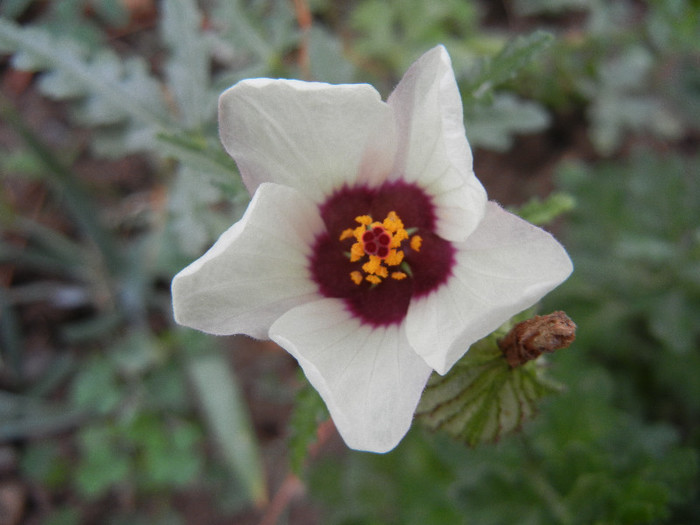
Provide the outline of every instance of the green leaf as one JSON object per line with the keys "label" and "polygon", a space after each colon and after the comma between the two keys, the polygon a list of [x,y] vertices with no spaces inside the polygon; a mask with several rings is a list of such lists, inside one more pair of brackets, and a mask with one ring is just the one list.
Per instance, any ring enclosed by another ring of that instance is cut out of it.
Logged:
{"label": "green leaf", "polygon": [[5,0],[0,7],[0,16],[8,18],[15,18],[21,15],[24,10],[31,4],[33,0]]}
{"label": "green leaf", "polygon": [[0,167],[3,173],[3,177],[10,173],[24,177],[30,180],[35,180],[41,177],[43,166],[40,159],[30,150],[24,149],[17,149],[13,151],[3,150],[0,160]]}
{"label": "green leaf", "polygon": [[[261,460],[250,420],[238,386],[237,380],[227,361],[220,352],[195,352],[187,363],[187,368],[195,391],[214,440],[222,454],[228,468],[243,484],[249,500],[256,504],[262,504],[268,499]],[[205,336],[192,333],[189,340],[201,348],[212,340]]]}
{"label": "green leaf", "polygon": [[158,146],[163,156],[173,158],[194,170],[210,174],[222,185],[226,183],[234,185],[236,191],[246,191],[239,179],[237,167],[234,160],[222,150],[219,144],[213,144],[202,135],[195,134],[160,132],[157,137]]}
{"label": "green leaf", "polygon": [[[99,222],[94,200],[86,188],[74,175],[70,168],[48,147],[41,140],[24,122],[18,112],[8,103],[4,97],[0,96],[0,114],[14,129],[45,167],[45,171],[56,192],[63,198],[74,219],[86,235],[99,247],[103,262],[113,275],[118,275],[121,270],[121,261],[122,255],[116,247],[115,239],[111,235]],[[0,40],[2,37],[2,26],[4,21],[0,19]]]}
{"label": "green leaf", "polygon": [[183,420],[171,420],[166,421],[154,414],[142,412],[130,421],[124,431],[124,435],[139,451],[136,466],[140,472],[139,483],[148,488],[182,487],[192,482],[201,471],[203,464],[203,456],[194,448],[200,443],[201,433],[193,424]]}
{"label": "green leaf", "polygon": [[311,70],[311,75],[313,79],[333,83],[347,83],[352,81],[355,71],[353,64],[346,59],[343,53],[342,44],[338,38],[320,27],[314,25],[309,32],[309,59]]}
{"label": "green leaf", "polygon": [[161,30],[163,39],[170,48],[172,53],[165,66],[169,86],[175,97],[180,113],[180,117],[185,129],[197,128],[215,116],[217,95],[209,90],[209,74],[210,66],[209,45],[201,29],[202,17],[193,0],[168,0],[163,3],[163,15],[161,21]]}
{"label": "green leaf", "polygon": [[[0,367],[4,368],[18,377],[21,377],[23,373],[22,360],[24,347],[24,338],[20,326],[20,321],[16,312],[11,303],[7,289],[4,287],[0,289],[0,344]],[[0,242],[0,262],[2,259],[2,245]]]}
{"label": "green leaf", "polygon": [[514,78],[518,72],[536,58],[550,46],[555,38],[549,33],[541,29],[527,36],[519,37],[510,41],[496,56],[482,61],[476,74],[470,75],[467,83],[462,85],[462,90],[465,106],[470,106],[487,96],[498,86]]}
{"label": "green leaf", "polygon": [[511,94],[499,94],[494,97],[491,105],[476,105],[467,110],[465,116],[467,131],[471,145],[499,151],[505,151],[512,145],[513,134],[539,131],[545,128],[549,123],[549,115],[543,107],[535,102],[521,100]]}
{"label": "green leaf", "polygon": [[57,404],[45,403],[33,398],[0,391],[0,441],[19,440],[31,438],[49,433],[64,431],[82,422],[86,417],[86,413],[81,410],[77,410]]}
{"label": "green leaf", "polygon": [[290,419],[290,424],[289,452],[292,471],[299,475],[301,472],[311,444],[315,442],[317,435],[317,430],[320,423],[329,417],[325,404],[314,388],[304,379],[304,386],[298,392],[294,406],[294,410]]}
{"label": "green leaf", "polygon": [[97,426],[93,425],[82,429],[78,437],[82,456],[77,466],[73,480],[79,492],[84,496],[90,499],[98,498],[114,485],[125,481],[132,470],[132,462],[128,450],[118,446],[118,437],[115,429],[106,425]]}
{"label": "green leaf", "polygon": [[560,192],[556,192],[551,194],[544,200],[534,197],[529,201],[518,209],[513,211],[520,217],[529,222],[538,226],[548,224],[561,215],[575,208],[576,202],[573,196],[567,193]]}
{"label": "green leaf", "polygon": [[116,409],[122,400],[123,394],[118,384],[117,371],[113,363],[104,357],[97,356],[83,365],[72,385],[71,396],[71,403],[79,408],[94,410],[102,414],[106,414]]}
{"label": "green leaf", "polygon": [[13,64],[18,69],[33,71],[45,71],[40,86],[44,93],[57,99],[81,99],[80,113],[86,123],[102,125],[128,119],[141,123],[165,127],[171,122],[165,106],[159,83],[149,74],[146,62],[139,58],[131,58],[123,61],[110,50],[102,49],[94,53],[82,44],[66,36],[57,37],[38,27],[22,27],[9,21],[0,19],[0,50],[14,53]]}
{"label": "green leaf", "polygon": [[249,7],[242,5],[241,0],[217,1],[213,9],[211,19],[219,28],[225,37],[230,38],[235,47],[250,51],[263,63],[270,64],[275,61],[276,53],[269,40],[265,38],[262,30],[254,21]]}
{"label": "green leaf", "polygon": [[33,481],[47,486],[53,489],[57,489],[65,485],[68,480],[71,471],[69,459],[62,456],[58,443],[50,440],[42,440],[31,444],[23,452],[20,463],[22,474]]}
{"label": "green leaf", "polygon": [[497,336],[493,335],[473,345],[465,356],[444,376],[433,373],[429,380],[416,412],[417,418],[433,430],[439,429],[471,446],[499,440],[503,436],[516,430],[536,413],[538,401],[544,396],[558,391],[560,387],[544,377],[541,361],[537,360],[515,368],[510,368],[496,342]]}
{"label": "green leaf", "polygon": [[169,204],[170,211],[173,217],[169,225],[174,234],[176,244],[184,254],[191,256],[197,256],[220,234],[234,222],[233,218],[214,214],[211,210],[213,205],[223,200],[220,188],[216,186],[206,172],[198,172],[188,166],[182,165],[177,170],[176,178],[172,186]]}
{"label": "green leaf", "polygon": [[660,98],[643,92],[644,87],[649,85],[654,64],[654,58],[648,50],[641,46],[632,46],[623,53],[610,59],[599,68],[599,83],[589,109],[589,114],[591,121],[591,139],[597,150],[604,154],[610,154],[621,145],[626,131],[650,131],[663,138],[677,138],[683,133],[683,127],[679,118],[674,115]]}

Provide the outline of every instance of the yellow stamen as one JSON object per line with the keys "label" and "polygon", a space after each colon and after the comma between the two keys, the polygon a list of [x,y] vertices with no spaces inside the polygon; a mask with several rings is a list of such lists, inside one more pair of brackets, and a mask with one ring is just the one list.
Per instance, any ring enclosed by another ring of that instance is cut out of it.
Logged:
{"label": "yellow stamen", "polygon": [[408,238],[408,235],[405,229],[401,229],[399,230],[393,234],[393,236],[391,244],[392,247],[399,247],[402,241]]}
{"label": "yellow stamen", "polygon": [[385,260],[386,264],[390,266],[394,266],[399,265],[403,261],[404,255],[403,251],[399,250],[391,250]]}
{"label": "yellow stamen", "polygon": [[368,215],[363,215],[355,218],[355,221],[361,224],[366,226],[372,223],[372,218]]}
{"label": "yellow stamen", "polygon": [[411,249],[417,252],[419,252],[422,245],[422,238],[418,235],[414,235],[410,240],[410,245]]}
{"label": "yellow stamen", "polygon": [[346,239],[354,236],[354,229],[349,228],[349,229],[344,230],[341,234],[339,238],[340,242]]}
{"label": "yellow stamen", "polygon": [[398,280],[402,280],[406,278],[407,276],[407,274],[403,272],[392,272],[391,277],[393,279]]}
{"label": "yellow stamen", "polygon": [[364,278],[368,281],[373,284],[378,284],[381,282],[381,278],[380,278],[375,275],[368,275]]}
{"label": "yellow stamen", "polygon": [[382,260],[378,257],[370,254],[368,262],[364,263],[362,267],[365,272],[369,274],[374,274],[378,273],[380,267],[382,269]]}
{"label": "yellow stamen", "polygon": [[390,232],[394,233],[404,228],[404,226],[402,222],[398,216],[395,211],[391,211],[387,216],[383,222],[383,226]]}
{"label": "yellow stamen", "polygon": [[350,252],[351,253],[350,260],[352,262],[358,261],[363,258],[365,254],[363,246],[360,242],[357,242],[352,245]]}
{"label": "yellow stamen", "polygon": [[363,279],[362,273],[358,271],[354,271],[350,273],[350,277],[355,284],[357,285],[361,284],[361,283]]}

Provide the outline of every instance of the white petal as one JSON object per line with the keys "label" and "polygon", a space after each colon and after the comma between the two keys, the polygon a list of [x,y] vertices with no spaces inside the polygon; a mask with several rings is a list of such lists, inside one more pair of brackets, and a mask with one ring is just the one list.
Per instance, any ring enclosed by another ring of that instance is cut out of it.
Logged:
{"label": "white petal", "polygon": [[216,335],[245,334],[258,338],[266,338],[269,327],[279,316],[290,308],[316,298],[317,287],[311,279],[308,268],[308,257],[315,236],[325,228],[315,205],[296,190],[283,186],[267,183],[259,187],[242,219],[225,232],[206,253],[175,276],[172,283],[173,306],[175,318],[178,323]]}
{"label": "white petal", "polygon": [[471,344],[490,333],[515,314],[532,305],[567,278],[574,268],[564,248],[548,233],[507,212],[494,203],[489,201],[484,219],[475,232],[463,243],[456,245],[458,251],[453,273],[446,284],[427,296],[411,302],[405,323],[409,342],[431,367],[443,375],[465,353]]}
{"label": "white petal", "polygon": [[437,209],[437,233],[447,240],[461,241],[467,238],[476,227],[483,216],[486,199],[485,190],[474,174],[472,166],[472,155],[464,130],[462,104],[449,56],[444,47],[438,46],[425,54],[411,66],[389,98],[388,103],[394,111],[398,130],[398,145],[397,162],[392,177],[419,184],[432,196]]}
{"label": "white petal", "polygon": [[380,121],[385,119],[389,109],[375,89],[367,84],[338,85],[290,80],[250,79],[239,82],[221,95],[219,103],[219,123],[221,139],[227,151],[236,161],[248,190],[253,193],[261,182],[273,182],[293,187],[303,192],[317,202],[344,183],[352,183],[356,179],[371,133]]}
{"label": "white petal", "polygon": [[394,448],[409,429],[415,409],[431,370],[411,349],[400,326],[373,328],[363,325],[347,311],[342,301],[335,299],[324,299],[294,308],[274,323],[270,330],[271,338],[292,354],[298,360],[308,379],[324,400],[341,435],[349,447],[359,450],[385,452]]}

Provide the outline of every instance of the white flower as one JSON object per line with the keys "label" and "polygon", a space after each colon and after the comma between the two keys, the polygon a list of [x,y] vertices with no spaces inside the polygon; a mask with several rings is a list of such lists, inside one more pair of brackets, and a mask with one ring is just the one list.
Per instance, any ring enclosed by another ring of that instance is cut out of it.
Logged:
{"label": "white flower", "polygon": [[206,254],[179,273],[172,282],[174,313],[178,323],[217,335],[241,334],[274,340],[294,356],[324,400],[337,427],[349,447],[382,453],[393,448],[406,433],[425,384],[433,369],[444,375],[472,344],[533,303],[567,278],[573,267],[564,249],[547,233],[487,201],[485,190],[473,173],[471,151],[465,136],[461,101],[448,54],[441,45],[426,53],[409,69],[385,104],[370,85],[332,85],[291,80],[251,79],[240,82],[221,95],[219,113],[220,134],[225,148],[235,159],[252,198],[244,217],[224,233]]}

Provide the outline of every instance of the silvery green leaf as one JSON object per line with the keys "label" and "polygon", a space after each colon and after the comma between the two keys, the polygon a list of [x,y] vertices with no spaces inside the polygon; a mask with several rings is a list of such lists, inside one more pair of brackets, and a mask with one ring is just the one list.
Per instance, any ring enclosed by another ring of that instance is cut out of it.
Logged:
{"label": "silvery green leaf", "polygon": [[202,17],[193,0],[168,0],[163,3],[163,13],[161,28],[163,39],[170,48],[171,55],[165,66],[168,79],[168,84],[174,95],[184,127],[190,129],[197,127],[213,118],[216,110],[216,95],[209,90],[210,53],[209,42],[201,28]]}
{"label": "silvery green leaf", "polygon": [[500,94],[495,96],[492,104],[488,106],[477,105],[467,112],[465,119],[465,124],[470,143],[474,146],[500,151],[506,150],[511,146],[514,134],[540,131],[549,124],[549,115],[542,106],[534,102],[521,100],[510,94]]}
{"label": "silvery green leaf", "polygon": [[156,139],[157,129],[153,127],[146,126],[142,126],[136,123],[131,123],[131,125],[122,125],[110,126],[101,128],[99,133],[95,134],[92,138],[92,150],[99,156],[105,158],[116,159],[126,155],[149,150],[155,150],[158,143]]}
{"label": "silvery green leaf", "polygon": [[505,45],[497,55],[480,61],[466,77],[466,81],[462,86],[462,90],[465,106],[469,108],[477,101],[485,98],[498,86],[515,77],[519,71],[544,51],[553,42],[553,36],[546,31],[538,30],[529,35],[516,38]]}
{"label": "silvery green leaf", "polygon": [[161,132],[156,138],[159,150],[163,156],[170,157],[187,166],[196,172],[208,174],[219,187],[226,189],[226,198],[235,199],[238,194],[243,193],[247,199],[247,191],[241,182],[235,162],[223,149],[218,141],[214,142],[202,134],[169,133]]}
{"label": "silvery green leaf", "polygon": [[593,143],[598,151],[604,154],[609,154],[616,150],[621,144],[625,131],[641,131],[648,130],[659,136],[667,138],[677,138],[683,133],[683,126],[680,120],[656,97],[611,91],[601,93],[593,102],[589,110],[591,121],[590,135]]}
{"label": "silvery green leaf", "polygon": [[676,138],[682,134],[683,126],[681,121],[659,98],[641,93],[649,82],[654,60],[650,52],[641,46],[634,46],[603,64],[600,70],[598,86],[591,90],[592,102],[589,111],[591,123],[590,135],[593,143],[598,151],[604,154],[610,154],[620,146],[625,132],[630,131],[640,132],[646,130],[665,138]]}
{"label": "silvery green leaf", "polygon": [[235,50],[239,52],[243,50],[250,51],[262,62],[268,64],[274,59],[275,50],[271,43],[263,36],[263,32],[250,15],[250,9],[246,9],[242,4],[241,0],[218,1],[212,9],[211,19],[225,38],[230,40]]}
{"label": "silvery green leaf", "polygon": [[83,115],[87,120],[94,119],[94,124],[112,123],[117,119],[126,119],[158,126],[167,126],[170,121],[163,99],[159,82],[149,73],[145,62],[139,58],[132,58],[123,62],[112,51],[104,49],[94,53],[67,36],[55,36],[37,27],[21,27],[9,21],[0,19],[0,48],[13,53],[13,65],[18,69],[43,72],[48,78],[39,84],[48,96],[88,102],[88,107],[83,109]]}
{"label": "silvery green leaf", "polygon": [[170,224],[174,231],[177,240],[183,253],[191,256],[200,255],[205,248],[227,227],[233,222],[231,217],[218,215],[212,212],[211,207],[222,199],[222,191],[213,181],[211,176],[206,173],[196,171],[188,166],[182,165],[178,168],[176,178],[172,187],[169,202],[170,212],[173,218]]}
{"label": "silvery green leaf", "polygon": [[313,78],[326,82],[335,83],[346,83],[352,81],[355,70],[353,65],[344,57],[341,42],[334,36],[317,26],[313,26],[309,33],[309,60],[311,67],[311,73]]}

